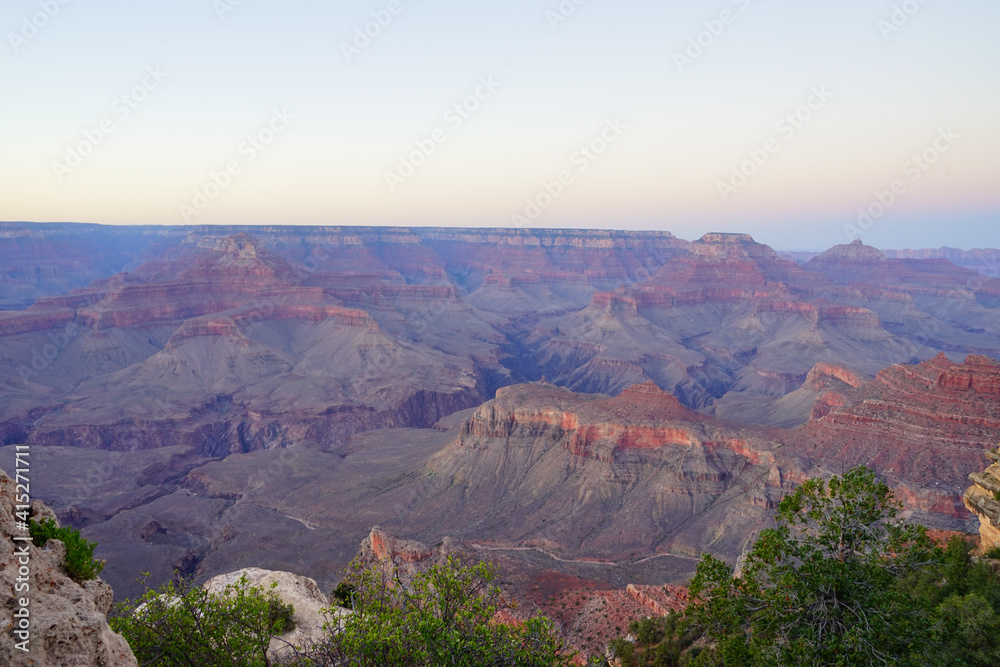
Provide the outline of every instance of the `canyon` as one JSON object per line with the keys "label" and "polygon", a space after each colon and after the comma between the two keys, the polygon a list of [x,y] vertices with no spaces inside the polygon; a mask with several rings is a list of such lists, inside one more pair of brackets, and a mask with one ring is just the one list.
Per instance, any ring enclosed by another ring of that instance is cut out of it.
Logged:
{"label": "canyon", "polygon": [[[566,608],[668,605],[705,551],[734,561],[769,522],[782,496],[808,476],[836,474],[855,464],[870,465],[886,477],[912,519],[941,530],[974,530],[978,521],[962,504],[968,473],[983,470],[1000,433],[1000,281],[982,266],[991,253],[884,252],[857,242],[791,259],[743,234],[709,234],[691,243],[666,232],[327,227],[109,227],[5,223],[0,226],[0,265],[5,275],[0,322],[0,468],[13,469],[13,444],[31,446],[34,493],[98,546],[117,598],[136,596],[140,572],[153,571],[156,584],[177,572],[203,579],[249,566],[306,575],[327,591],[376,525],[397,539],[435,544],[447,538],[513,573],[518,595],[552,614]],[[564,624],[589,623],[566,614]]]}

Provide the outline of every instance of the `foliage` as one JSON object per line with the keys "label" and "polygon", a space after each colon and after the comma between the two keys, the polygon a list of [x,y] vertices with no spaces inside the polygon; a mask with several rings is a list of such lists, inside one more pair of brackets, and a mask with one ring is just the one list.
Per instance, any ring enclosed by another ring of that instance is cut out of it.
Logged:
{"label": "foliage", "polygon": [[630,623],[629,629],[634,641],[620,638],[613,641],[610,646],[613,653],[620,661],[623,667],[688,667],[700,652],[700,647],[691,648],[698,636],[686,622],[683,614],[672,613],[663,617],[649,617]]}
{"label": "foliage", "polygon": [[715,644],[715,658],[723,664],[758,665],[797,664],[850,665],[917,663],[932,639],[933,618],[923,603],[897,586],[897,580],[906,573],[934,564],[939,558],[924,528],[896,521],[897,505],[888,486],[867,468],[857,467],[827,482],[810,478],[779,504],[777,528],[765,530],[745,558],[742,575],[735,579],[728,565],[710,555],[703,558],[690,588],[694,602],[687,612]]}
{"label": "foliage", "polygon": [[973,543],[957,536],[952,538],[940,553],[940,563],[926,571],[914,572],[900,580],[899,587],[923,602],[933,612],[936,622],[932,637],[934,648],[929,652],[928,665],[984,667],[1000,664],[1000,577],[991,565],[973,559],[971,555]]}
{"label": "foliage", "polygon": [[98,544],[84,539],[78,531],[70,527],[60,527],[51,519],[45,519],[40,523],[30,520],[29,525],[29,532],[35,546],[43,547],[49,539],[57,539],[64,543],[66,548],[65,565],[69,576],[78,583],[92,579],[96,579],[103,569],[105,561],[93,559],[93,552]]}
{"label": "foliage", "polygon": [[901,578],[898,585],[902,589],[926,601],[933,606],[937,606],[950,597],[973,594],[984,599],[988,605],[1000,612],[1000,581],[995,570],[988,564],[972,558],[974,543],[958,536],[950,538],[944,549],[939,550],[937,561],[933,567],[911,572]]}
{"label": "foliage", "polygon": [[521,624],[508,624],[498,619],[498,615],[513,608],[494,584],[496,569],[492,565],[472,561],[461,554],[450,554],[446,561],[416,574],[411,581],[404,581],[394,569],[388,572],[378,564],[368,565],[356,560],[349,566],[343,592],[350,590],[353,612],[328,625],[326,642],[305,652],[301,664],[313,666],[400,667],[440,665],[475,667],[544,667],[572,664],[572,656],[558,637],[551,621],[543,617],[535,617]]}
{"label": "foliage", "polygon": [[179,584],[169,583],[158,589],[148,589],[137,602],[127,601],[117,606],[109,622],[113,630],[123,635],[132,648],[140,666],[173,667],[189,666],[220,667],[255,667],[271,665],[266,651],[272,638],[293,628],[293,607],[283,603],[273,590],[266,591],[260,586],[251,586],[245,575],[219,592],[211,592],[188,581]]}
{"label": "foliage", "polygon": [[984,553],[984,557],[991,559],[1000,560],[1000,545],[993,547]]}
{"label": "foliage", "polygon": [[331,597],[335,600],[340,607],[347,609],[353,609],[353,598],[355,591],[354,587],[345,582],[341,582],[331,593]]}
{"label": "foliage", "polygon": [[886,484],[865,468],[856,468],[826,484],[820,480],[809,480],[779,505],[777,528],[763,533],[747,555],[740,576],[733,578],[731,568],[710,555],[703,556],[691,587],[694,602],[685,613],[631,624],[632,638],[614,640],[612,648],[624,667],[696,665],[924,665],[936,667],[986,667],[1000,665],[1000,575],[991,564],[972,557],[973,542],[956,535],[942,548],[930,543],[923,529],[896,521],[897,506]]}

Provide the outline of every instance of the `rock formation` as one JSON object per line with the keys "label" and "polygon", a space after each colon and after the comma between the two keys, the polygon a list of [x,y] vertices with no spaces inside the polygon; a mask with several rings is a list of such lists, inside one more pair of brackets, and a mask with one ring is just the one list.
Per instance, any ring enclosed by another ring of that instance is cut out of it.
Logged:
{"label": "rock formation", "polygon": [[810,473],[865,464],[885,474],[914,519],[934,528],[959,529],[966,514],[961,502],[968,470],[980,467],[985,451],[991,449],[1000,438],[1000,396],[994,394],[1000,375],[1000,362],[973,354],[962,364],[954,363],[942,354],[921,364],[892,366],[879,373],[875,379],[856,388],[841,391],[834,405],[785,438],[787,454],[794,452],[812,462]]}
{"label": "rock formation", "polygon": [[266,593],[272,591],[285,603],[294,607],[294,627],[284,634],[272,639],[268,652],[271,660],[279,660],[292,654],[292,647],[300,648],[322,641],[326,633],[323,625],[334,620],[334,616],[346,614],[347,610],[332,607],[330,600],[319,588],[313,579],[286,572],[264,570],[259,568],[247,568],[210,578],[202,585],[211,592],[221,593],[227,585],[232,585],[245,576],[251,587],[262,587]]}
{"label": "rock formation", "polygon": [[[112,607],[112,589],[99,578],[78,584],[68,576],[65,569],[65,547],[61,541],[50,539],[42,549],[30,542],[14,541],[15,537],[27,537],[27,532],[16,525],[15,512],[22,489],[15,490],[15,482],[0,469],[0,592],[7,598],[0,614],[0,663],[13,666],[62,667],[124,667],[138,665],[125,639],[110,629],[106,618]],[[38,502],[32,508],[36,518],[51,517],[50,511]],[[27,638],[16,633],[27,629]],[[21,615],[26,608],[28,616]]]}
{"label": "rock formation", "polygon": [[980,551],[985,552],[1000,546],[1000,449],[985,453],[992,463],[985,471],[972,473],[968,476],[974,485],[967,489],[964,495],[965,506],[978,517],[980,523],[979,530],[981,541]]}
{"label": "rock formation", "polygon": [[426,500],[406,519],[411,529],[445,523],[453,536],[466,540],[490,540],[486,544],[535,549],[559,555],[613,561],[639,554],[664,556],[656,565],[680,580],[692,565],[683,559],[709,549],[736,557],[742,550],[754,529],[762,526],[781,495],[782,478],[773,454],[774,440],[766,429],[739,427],[714,420],[681,405],[675,397],[648,383],[630,388],[616,397],[575,393],[543,382],[504,388],[463,424],[456,439],[428,461],[427,474],[432,487]]}

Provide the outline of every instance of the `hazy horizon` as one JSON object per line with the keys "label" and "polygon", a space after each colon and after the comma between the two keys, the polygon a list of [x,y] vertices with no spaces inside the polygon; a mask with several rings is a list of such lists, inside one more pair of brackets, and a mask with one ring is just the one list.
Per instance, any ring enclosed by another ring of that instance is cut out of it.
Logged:
{"label": "hazy horizon", "polygon": [[[472,227],[457,225],[326,225],[322,224],[308,225],[293,223],[223,224],[145,224],[139,223],[115,224],[77,221],[12,221],[0,220],[0,225],[69,225],[119,227],[156,227],[191,229],[192,231],[215,227],[222,228],[252,228],[256,227],[319,228],[387,228],[422,229],[456,229],[493,231],[517,228],[505,227]],[[531,227],[526,230],[530,232],[564,231],[660,232],[672,234],[679,239],[691,242],[698,240],[706,234],[716,233],[749,234],[749,232],[731,229],[709,229],[702,234],[694,236],[684,236],[676,233],[669,229],[646,228],[574,227]],[[864,244],[886,251],[909,250],[934,250],[947,248],[965,251],[1000,249],[993,246],[960,246],[954,245],[922,246],[879,246],[861,239]],[[766,242],[750,233],[756,242],[767,245],[780,252],[807,252],[820,253],[834,246],[816,247],[796,247]]]}
{"label": "hazy horizon", "polygon": [[711,231],[742,232],[779,249],[823,249],[855,237],[881,248],[999,247],[1000,45],[993,34],[1000,6],[985,0],[884,0],[808,6],[788,0],[721,0],[700,3],[581,0],[514,0],[504,3],[445,0],[376,0],[339,4],[299,0],[278,5],[247,0],[180,0],[165,6],[110,0],[13,0],[1,10],[0,82],[10,93],[0,137],[7,158],[0,163],[1,218],[43,221],[77,220],[102,224],[344,225],[660,229],[691,240]]}

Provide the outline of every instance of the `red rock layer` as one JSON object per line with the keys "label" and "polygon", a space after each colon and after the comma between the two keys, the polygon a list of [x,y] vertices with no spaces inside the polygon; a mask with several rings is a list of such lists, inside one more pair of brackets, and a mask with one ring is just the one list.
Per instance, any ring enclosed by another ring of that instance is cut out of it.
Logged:
{"label": "red rock layer", "polygon": [[941,355],[915,366],[893,366],[881,372],[873,381],[828,400],[827,407],[814,411],[818,418],[791,433],[788,443],[791,450],[808,456],[815,464],[845,468],[859,464],[869,465],[887,475],[908,507],[924,512],[957,518],[967,516],[960,500],[969,471],[981,468],[985,453],[1000,439],[1000,366],[993,360],[971,355],[961,366]]}

